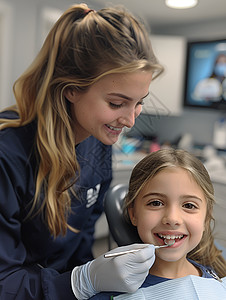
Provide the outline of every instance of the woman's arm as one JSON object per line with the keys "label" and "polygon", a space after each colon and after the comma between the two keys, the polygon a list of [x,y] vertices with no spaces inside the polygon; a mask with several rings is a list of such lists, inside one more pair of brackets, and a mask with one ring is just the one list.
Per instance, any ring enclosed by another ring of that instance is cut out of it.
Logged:
{"label": "woman's arm", "polygon": [[32,254],[29,254],[25,246],[22,233],[23,229],[22,221],[24,217],[21,213],[21,208],[18,200],[24,192],[22,182],[25,180],[23,172],[18,172],[19,165],[10,163],[6,156],[7,154],[3,155],[0,149],[0,300],[7,300],[13,299],[22,300],[39,300],[43,299],[54,300],[74,300],[75,298],[71,290],[70,281],[71,272],[60,274],[52,269],[39,267],[38,262],[31,261]]}

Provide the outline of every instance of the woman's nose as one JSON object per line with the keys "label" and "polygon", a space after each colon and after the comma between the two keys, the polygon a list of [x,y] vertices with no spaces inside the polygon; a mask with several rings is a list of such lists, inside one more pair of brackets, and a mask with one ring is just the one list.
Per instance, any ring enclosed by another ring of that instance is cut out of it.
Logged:
{"label": "woman's nose", "polygon": [[127,128],[131,128],[133,127],[135,123],[135,119],[139,116],[141,112],[141,108],[136,107],[135,109],[126,110],[123,116],[122,114],[118,120],[120,123],[121,124],[127,127]]}
{"label": "woman's nose", "polygon": [[135,122],[135,114],[133,113],[134,114],[125,115],[120,117],[118,120],[120,123],[121,124],[129,128],[132,128],[134,126]]}

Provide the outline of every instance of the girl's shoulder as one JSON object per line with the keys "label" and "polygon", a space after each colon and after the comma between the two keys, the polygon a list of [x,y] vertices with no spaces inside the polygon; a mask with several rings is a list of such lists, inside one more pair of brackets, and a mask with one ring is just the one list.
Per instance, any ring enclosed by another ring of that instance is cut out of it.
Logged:
{"label": "girl's shoulder", "polygon": [[204,266],[192,260],[188,260],[201,271],[202,275],[201,277],[206,278],[213,278],[218,280],[219,278],[218,276],[213,269],[209,268],[211,267]]}

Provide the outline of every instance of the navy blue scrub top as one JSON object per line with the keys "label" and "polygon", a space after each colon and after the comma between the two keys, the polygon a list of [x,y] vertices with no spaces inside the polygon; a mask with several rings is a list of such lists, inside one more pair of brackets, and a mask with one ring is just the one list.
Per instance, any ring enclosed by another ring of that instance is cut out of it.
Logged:
{"label": "navy blue scrub top", "polygon": [[[55,239],[51,236],[45,223],[43,216],[39,214],[27,219],[35,190],[35,176],[38,165],[35,146],[36,123],[33,122],[25,126],[17,128],[8,128],[0,131],[0,300],[28,300],[32,299],[65,300],[75,299],[70,282],[71,271],[75,266],[83,264],[93,259],[91,248],[93,243],[94,226],[96,221],[103,211],[103,199],[112,179],[112,147],[104,145],[94,138],[90,137],[76,147],[76,153],[81,169],[80,177],[75,186],[79,200],[72,196],[72,212],[69,217],[68,223],[81,231],[76,234],[69,230],[64,237],[60,236]],[[15,117],[14,113],[1,113],[0,117],[6,117],[11,118]]]}

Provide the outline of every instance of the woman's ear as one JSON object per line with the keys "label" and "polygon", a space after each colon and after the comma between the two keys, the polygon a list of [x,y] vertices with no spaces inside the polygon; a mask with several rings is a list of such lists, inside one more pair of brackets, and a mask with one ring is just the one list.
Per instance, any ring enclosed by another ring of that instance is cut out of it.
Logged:
{"label": "woman's ear", "polygon": [[137,226],[137,221],[136,217],[134,213],[134,208],[135,207],[131,206],[129,207],[128,208],[128,213],[131,223],[135,226]]}
{"label": "woman's ear", "polygon": [[77,92],[76,88],[72,87],[66,87],[63,93],[63,94],[66,99],[72,103],[76,102],[75,101],[78,97],[78,90]]}

